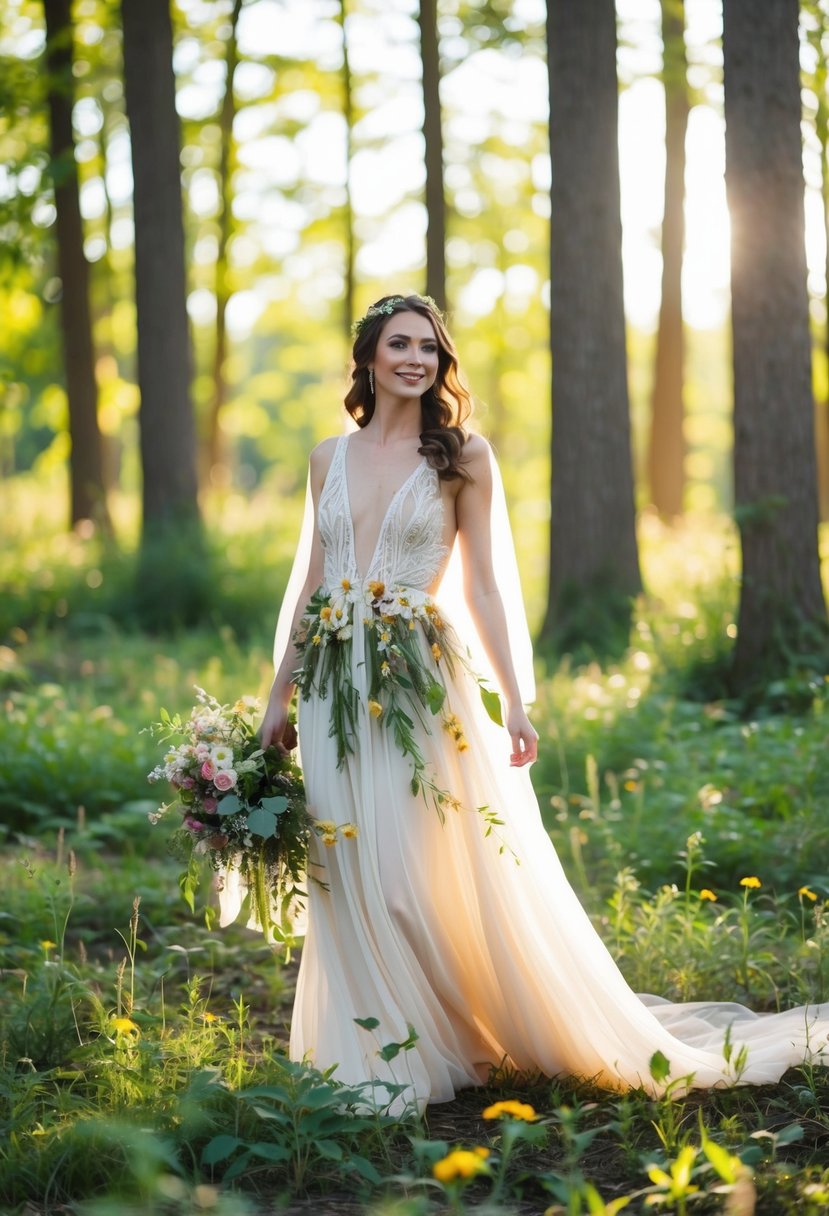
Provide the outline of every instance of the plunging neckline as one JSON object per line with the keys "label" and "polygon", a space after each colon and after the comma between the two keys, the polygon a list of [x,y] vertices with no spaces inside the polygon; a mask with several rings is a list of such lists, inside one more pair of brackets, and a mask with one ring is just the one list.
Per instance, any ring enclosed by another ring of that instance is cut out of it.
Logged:
{"label": "plunging neckline", "polygon": [[364,581],[373,573],[393,509],[397,503],[409,489],[416,476],[427,462],[423,455],[410,473],[393,494],[383,516],[369,564],[364,574],[360,572],[357,559],[356,538],[348,479],[348,450],[351,433],[344,437],[344,448],[342,462],[342,473],[346,514],[350,535],[351,551],[353,555],[354,573],[358,581]]}

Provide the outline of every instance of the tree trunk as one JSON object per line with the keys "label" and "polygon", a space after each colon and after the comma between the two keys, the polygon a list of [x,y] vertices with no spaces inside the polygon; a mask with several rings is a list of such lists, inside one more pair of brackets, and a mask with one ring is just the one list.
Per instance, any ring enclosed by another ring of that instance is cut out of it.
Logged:
{"label": "tree trunk", "polygon": [[425,162],[426,180],[425,195],[427,215],[426,252],[426,291],[442,310],[446,308],[446,269],[445,265],[446,211],[443,171],[443,149],[440,95],[440,68],[437,23],[437,0],[420,0],[419,19],[421,46],[424,117]]}
{"label": "tree trunk", "polygon": [[662,291],[657,337],[648,461],[648,477],[651,501],[663,517],[670,520],[681,515],[683,508],[685,446],[683,432],[684,343],[681,288],[684,235],[684,200],[685,144],[688,116],[687,60],[684,39],[684,0],[662,0],[663,73],[666,107],[666,158],[664,212],[662,228]]}
{"label": "tree trunk", "polygon": [[352,84],[347,29],[347,0],[340,0],[339,18],[342,31],[343,83],[343,114],[346,131],[346,161],[344,187],[345,196],[344,215],[344,251],[345,255],[343,317],[346,348],[350,353],[352,342],[351,326],[355,319],[354,311],[355,281],[355,243],[354,220],[350,177],[353,152],[353,129],[354,121]]}
{"label": "tree trunk", "polygon": [[227,398],[227,384],[225,373],[227,354],[227,338],[226,315],[230,293],[228,283],[228,248],[232,227],[232,181],[233,125],[236,113],[234,81],[238,60],[237,28],[243,0],[234,0],[226,52],[226,74],[225,89],[220,116],[220,129],[221,133],[219,174],[221,195],[221,205],[215,279],[216,315],[213,378],[213,393],[208,419],[205,486],[216,480],[227,482],[228,468],[227,446],[221,427],[221,414]]}
{"label": "tree trunk", "polygon": [[821,152],[821,190],[823,209],[825,241],[825,259],[824,263],[825,281],[824,305],[825,309],[823,347],[826,364],[826,396],[821,400],[815,399],[815,425],[818,477],[819,519],[829,520],[829,98],[827,94],[827,66],[823,51],[824,36],[829,32],[829,22],[822,6],[818,3],[816,15],[819,22],[817,44],[817,66],[815,84],[818,105],[816,119],[816,130]]}
{"label": "tree trunk", "polygon": [[138,376],[141,398],[140,415],[144,537],[161,532],[169,522],[198,520],[195,423],[190,396],[190,353],[187,312],[179,154],[179,132],[172,61],[172,33],[168,0],[122,0],[125,89],[130,128],[134,189],[136,299],[138,327]]}
{"label": "tree trunk", "polygon": [[47,41],[48,101],[50,120],[50,151],[55,192],[58,269],[62,284],[60,316],[68,406],[70,439],[71,525],[90,517],[110,531],[103,475],[102,446],[97,414],[98,401],[89,295],[89,268],[84,251],[72,122],[73,96],[71,0],[44,0]]}
{"label": "tree trunk", "polygon": [[731,254],[735,445],[735,501],[741,539],[743,568],[737,636],[732,673],[735,692],[742,692],[786,668],[802,645],[808,625],[825,628],[826,620],[817,546],[817,499],[808,297],[804,237],[804,186],[801,155],[801,107],[797,0],[724,0],[724,58],[726,138],[726,182],[732,229]]}
{"label": "tree trunk", "polygon": [[616,26],[614,0],[547,0],[547,34],[550,101],[550,144],[552,165],[550,270],[551,280],[552,426],[552,476],[549,595],[541,639],[566,646],[583,642],[601,646],[626,641],[631,599],[641,588],[636,538],[623,294],[617,128]]}

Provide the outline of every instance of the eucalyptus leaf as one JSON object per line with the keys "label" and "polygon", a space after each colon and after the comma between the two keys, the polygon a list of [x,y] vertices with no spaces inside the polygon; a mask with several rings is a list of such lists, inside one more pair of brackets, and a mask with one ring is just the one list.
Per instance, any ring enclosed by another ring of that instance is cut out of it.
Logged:
{"label": "eucalyptus leaf", "polygon": [[229,794],[218,801],[215,813],[221,816],[225,816],[237,814],[241,810],[242,806],[241,802],[238,796],[234,794]]}
{"label": "eucalyptus leaf", "polygon": [[276,824],[276,819],[275,815],[260,807],[256,807],[250,812],[247,819],[248,830],[254,835],[264,838],[269,838],[275,834]]}

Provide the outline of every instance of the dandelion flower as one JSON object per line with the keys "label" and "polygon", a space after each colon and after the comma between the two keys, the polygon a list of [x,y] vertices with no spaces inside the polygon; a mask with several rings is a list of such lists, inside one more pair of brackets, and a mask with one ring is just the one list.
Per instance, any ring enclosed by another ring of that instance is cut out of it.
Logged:
{"label": "dandelion flower", "polygon": [[139,1034],[139,1028],[136,1023],[127,1017],[114,1017],[112,1020],[112,1026],[117,1034]]}
{"label": "dandelion flower", "polygon": [[369,699],[368,704],[369,714],[374,718],[378,718],[382,715],[383,709],[382,705],[378,701]]}
{"label": "dandelion flower", "polygon": [[347,839],[355,839],[358,835],[358,828],[356,824],[351,822],[341,825],[340,831],[343,837]]}
{"label": "dandelion flower", "polygon": [[718,897],[713,891],[707,888],[703,888],[699,894],[701,900],[716,902]]}
{"label": "dandelion flower", "polygon": [[469,1179],[474,1177],[478,1174],[487,1171],[486,1158],[489,1154],[487,1149],[481,1147],[473,1150],[455,1149],[445,1157],[434,1163],[432,1170],[434,1178],[443,1183],[447,1183],[460,1179]]}
{"label": "dandelion flower", "polygon": [[48,939],[40,941],[40,945],[43,950],[48,952],[50,950],[56,948],[56,943]]}
{"label": "dandelion flower", "polygon": [[813,902],[817,900],[818,896],[807,886],[801,886],[798,891],[798,896],[802,898],[803,897]]}
{"label": "dandelion flower", "polygon": [[759,889],[762,885],[761,880],[755,876],[747,876],[740,879],[739,885],[748,889]]}
{"label": "dandelion flower", "polygon": [[505,1116],[529,1122],[533,1121],[538,1117],[534,1109],[530,1104],[522,1103],[516,1100],[504,1100],[487,1107],[482,1113],[483,1119],[495,1119]]}

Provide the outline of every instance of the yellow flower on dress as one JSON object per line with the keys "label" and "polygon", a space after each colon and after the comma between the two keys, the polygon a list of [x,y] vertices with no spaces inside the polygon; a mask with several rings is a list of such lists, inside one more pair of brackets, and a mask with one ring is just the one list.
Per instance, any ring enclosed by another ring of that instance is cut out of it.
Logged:
{"label": "yellow flower on dress", "polygon": [[387,677],[390,673],[390,666],[388,661],[382,661],[380,669],[382,676]]}
{"label": "yellow flower on dress", "polygon": [[445,794],[443,800],[447,807],[456,812],[462,810],[462,804],[459,799],[449,794]]}
{"label": "yellow flower on dress", "polygon": [[350,822],[344,824],[340,826],[340,831],[343,837],[347,839],[355,839],[358,835],[358,829],[357,824]]}
{"label": "yellow flower on dress", "polygon": [[127,1017],[112,1017],[112,1024],[113,1028],[117,1034],[140,1034],[139,1028],[136,1023]]}
{"label": "yellow flower on dress", "polygon": [[341,586],[343,590],[347,593],[351,590],[351,583],[349,579],[345,578],[341,580]]}
{"label": "yellow flower on dress", "polygon": [[331,606],[324,606],[320,611],[320,619],[324,621],[329,621],[331,617],[332,611]]}
{"label": "yellow flower on dress", "polygon": [[740,880],[739,885],[748,889],[759,889],[762,885],[761,880],[755,876],[746,876]]}
{"label": "yellow flower on dress", "polygon": [[336,844],[337,837],[336,836],[336,832],[326,832],[322,834],[321,839],[323,843],[326,847],[330,847]]}
{"label": "yellow flower on dress", "polygon": [[369,699],[368,704],[369,714],[374,718],[379,718],[383,712],[383,707],[378,701]]}
{"label": "yellow flower on dress", "polygon": [[442,651],[440,645],[437,643],[433,643],[431,647],[432,654],[436,662],[439,662],[442,656]]}
{"label": "yellow flower on dress", "polygon": [[703,888],[700,892],[700,899],[709,901],[716,902],[718,898],[716,894],[711,890],[707,888]]}
{"label": "yellow flower on dress", "polygon": [[460,737],[456,739],[457,750],[460,752],[464,752],[469,749],[469,744],[467,740],[464,736],[460,736]]}
{"label": "yellow flower on dress", "polygon": [[330,820],[315,820],[315,828],[321,833],[336,833],[336,824]]}
{"label": "yellow flower on dress", "polygon": [[434,1178],[443,1183],[451,1182],[456,1180],[474,1178],[478,1173],[487,1172],[486,1158],[489,1154],[489,1149],[478,1147],[473,1150],[457,1149],[452,1151],[445,1157],[434,1163],[432,1170]]}
{"label": "yellow flower on dress", "polygon": [[385,583],[381,581],[370,581],[368,584],[369,591],[374,599],[381,599],[385,593]]}
{"label": "yellow flower on dress", "polygon": [[483,1119],[493,1119],[505,1116],[529,1122],[533,1121],[538,1117],[533,1107],[529,1104],[520,1102],[516,1100],[504,1100],[487,1107],[482,1113]]}
{"label": "yellow flower on dress", "polygon": [[321,634],[316,633],[312,638],[312,642],[314,646],[319,646],[322,640]]}
{"label": "yellow flower on dress", "polygon": [[818,898],[817,894],[812,891],[808,886],[802,886],[798,891],[799,897],[804,897],[813,902],[815,902]]}

